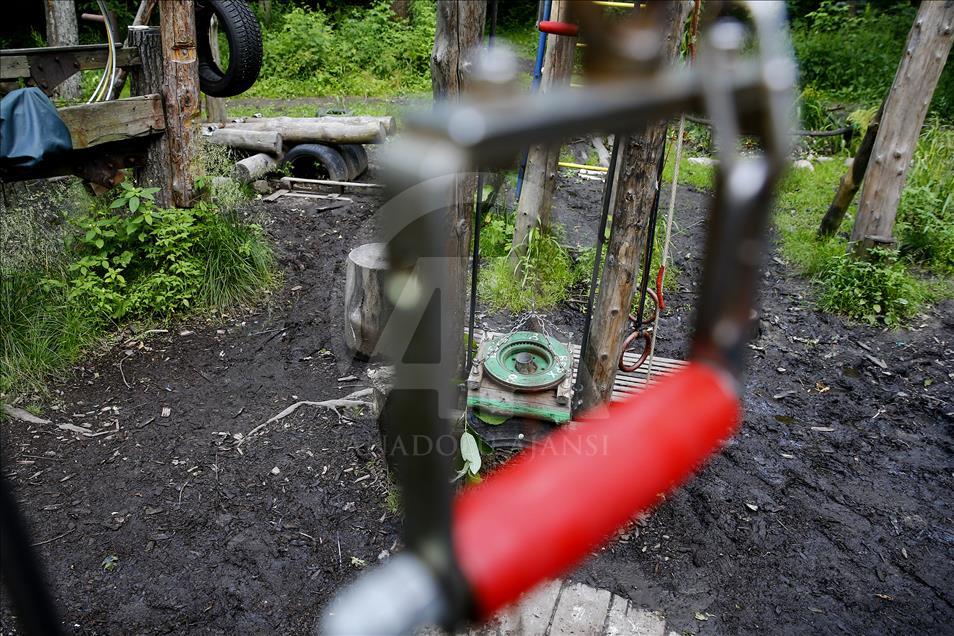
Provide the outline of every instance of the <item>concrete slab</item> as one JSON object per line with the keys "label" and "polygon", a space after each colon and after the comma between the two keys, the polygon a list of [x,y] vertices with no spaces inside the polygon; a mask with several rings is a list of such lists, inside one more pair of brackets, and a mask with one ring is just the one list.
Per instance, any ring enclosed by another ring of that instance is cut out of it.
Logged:
{"label": "concrete slab", "polygon": [[604,626],[612,598],[612,594],[608,591],[595,588],[579,583],[567,584],[562,591],[550,628],[549,634],[565,636],[598,636],[603,633]]}

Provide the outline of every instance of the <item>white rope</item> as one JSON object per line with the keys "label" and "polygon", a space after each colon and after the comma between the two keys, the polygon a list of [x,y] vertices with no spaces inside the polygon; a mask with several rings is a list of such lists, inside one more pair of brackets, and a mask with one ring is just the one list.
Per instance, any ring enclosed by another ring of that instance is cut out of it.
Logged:
{"label": "white rope", "polygon": [[[666,273],[668,268],[669,256],[679,173],[683,146],[683,139],[685,120],[684,114],[680,119],[677,140],[675,157],[666,227],[664,246],[660,264],[663,269],[662,287],[664,287]],[[646,380],[647,386],[652,376],[656,341],[656,336],[658,332],[658,325],[662,311],[657,307],[653,328],[653,337],[651,341]]]}

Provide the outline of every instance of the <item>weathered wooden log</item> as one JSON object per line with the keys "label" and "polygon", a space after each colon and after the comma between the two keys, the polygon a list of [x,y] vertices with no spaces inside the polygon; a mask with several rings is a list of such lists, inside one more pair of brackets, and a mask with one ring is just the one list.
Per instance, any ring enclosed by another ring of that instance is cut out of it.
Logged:
{"label": "weathered wooden log", "polygon": [[369,243],[356,248],[349,253],[346,265],[345,300],[345,338],[348,347],[357,358],[369,359],[374,356],[379,338],[393,310],[393,305],[388,298],[385,290],[386,276],[388,269],[387,249],[385,243]]}
{"label": "weathered wooden log", "polygon": [[178,207],[191,207],[193,200],[194,181],[199,164],[197,160],[196,126],[200,112],[200,101],[196,31],[194,2],[180,2],[173,0],[160,0],[160,29],[163,54],[163,82],[162,91],[166,120],[166,137],[169,149],[172,185],[172,204]]}
{"label": "weathered wooden log", "polygon": [[262,131],[271,131],[280,133],[285,141],[293,144],[314,142],[331,143],[381,143],[387,138],[384,125],[376,121],[357,124],[336,122],[302,121],[296,118],[283,118],[256,119],[238,123],[227,124],[225,128],[233,128]]}
{"label": "weathered wooden log", "polygon": [[235,123],[254,123],[269,122],[280,125],[289,121],[301,123],[326,124],[340,124],[359,125],[375,123],[379,123],[383,125],[387,134],[394,134],[396,130],[396,122],[393,116],[361,116],[327,115],[318,117],[276,117],[246,118],[236,119]]}
{"label": "weathered wooden log", "polygon": [[267,153],[273,155],[281,154],[283,140],[281,134],[271,131],[259,131],[228,128],[212,129],[210,134],[205,135],[205,139],[210,143],[249,151]]}
{"label": "weathered wooden log", "polygon": [[248,183],[268,173],[277,169],[278,163],[277,158],[265,153],[258,153],[241,160],[236,163],[233,169],[232,177],[236,180],[243,183]]}

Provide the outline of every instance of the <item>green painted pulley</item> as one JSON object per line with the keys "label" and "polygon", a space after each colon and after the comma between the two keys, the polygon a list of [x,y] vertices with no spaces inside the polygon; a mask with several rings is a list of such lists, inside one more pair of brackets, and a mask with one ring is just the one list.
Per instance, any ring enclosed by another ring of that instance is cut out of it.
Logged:
{"label": "green painted pulley", "polygon": [[497,382],[518,391],[541,391],[554,387],[562,382],[571,368],[572,360],[568,348],[554,338],[540,333],[525,331],[520,331],[496,339],[489,345],[484,362],[484,371]]}

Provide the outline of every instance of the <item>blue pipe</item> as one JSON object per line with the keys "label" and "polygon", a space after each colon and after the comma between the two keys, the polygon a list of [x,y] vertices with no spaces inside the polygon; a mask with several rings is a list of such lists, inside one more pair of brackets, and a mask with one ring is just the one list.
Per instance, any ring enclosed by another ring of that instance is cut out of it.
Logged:
{"label": "blue pipe", "polygon": [[[542,78],[542,68],[546,48],[547,34],[541,31],[538,37],[538,44],[536,57],[532,79],[531,92],[538,92]],[[522,158],[518,172],[516,188],[516,197],[519,202],[523,179],[527,161],[528,151],[525,151]],[[549,21],[551,16],[552,0],[544,0],[542,21]]]}

